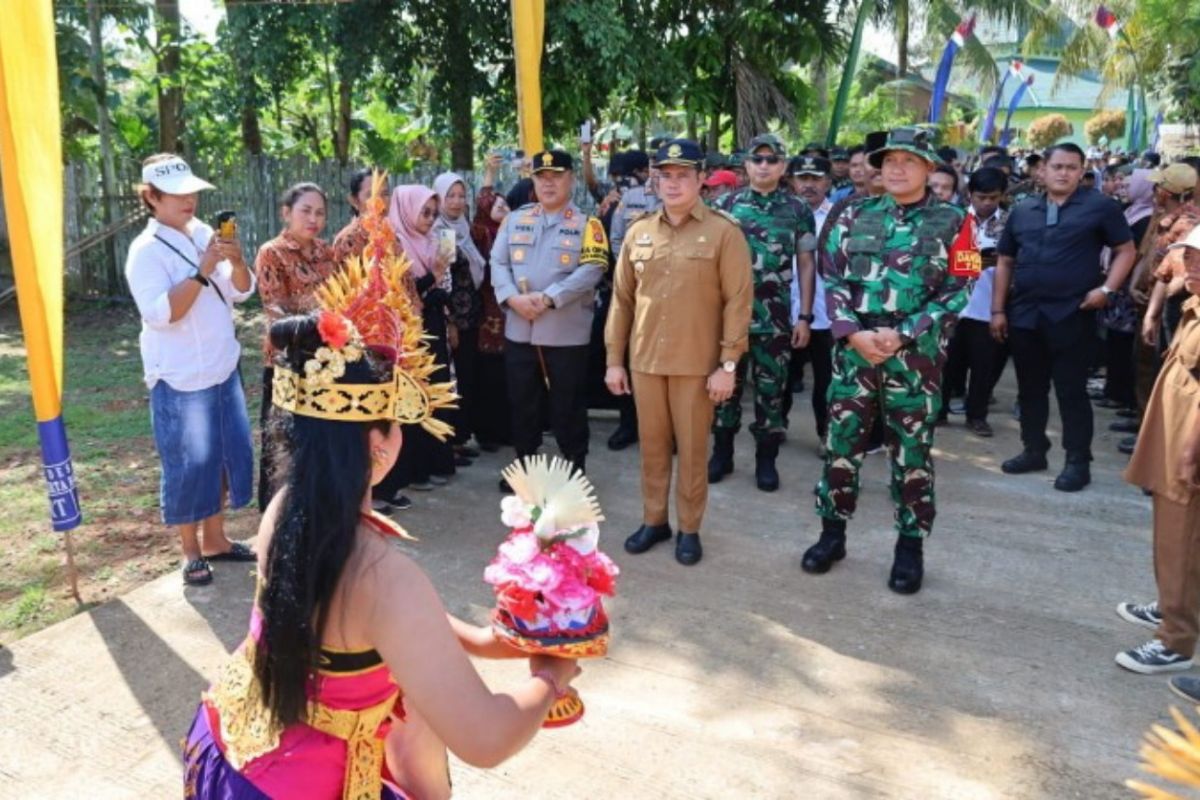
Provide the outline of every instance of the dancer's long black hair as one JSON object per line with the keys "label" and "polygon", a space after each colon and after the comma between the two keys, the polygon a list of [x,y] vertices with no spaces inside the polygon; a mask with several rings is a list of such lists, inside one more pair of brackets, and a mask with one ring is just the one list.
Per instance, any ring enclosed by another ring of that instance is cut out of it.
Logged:
{"label": "dancer's long black hair", "polygon": [[[283,469],[284,498],[278,514],[267,557],[266,578],[258,602],[264,621],[261,640],[255,654],[254,670],[271,716],[277,724],[285,726],[305,719],[307,691],[318,664],[320,645],[333,595],[353,550],[363,497],[369,489],[372,466],[368,434],[373,428],[387,433],[392,422],[342,422],[295,415],[273,407],[270,421],[277,462]],[[285,317],[272,325],[269,338],[277,353],[277,369],[283,365],[303,375],[304,364],[322,345],[315,315]],[[359,384],[386,382],[391,370],[369,356],[348,365],[339,382]]]}

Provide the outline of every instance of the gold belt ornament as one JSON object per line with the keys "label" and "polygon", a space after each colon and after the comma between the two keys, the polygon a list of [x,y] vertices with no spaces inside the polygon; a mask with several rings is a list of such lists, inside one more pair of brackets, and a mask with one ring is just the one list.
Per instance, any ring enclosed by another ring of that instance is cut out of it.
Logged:
{"label": "gold belt ornament", "polygon": [[[216,683],[204,696],[204,701],[218,712],[220,735],[225,747],[224,757],[235,769],[242,770],[245,765],[279,747],[282,728],[273,724],[262,697],[261,688],[253,672],[254,643],[248,640],[222,669]],[[378,800],[381,794],[384,757],[384,742],[379,729],[389,717],[400,694],[398,689],[381,702],[363,709],[335,709],[318,702],[309,702],[305,722],[316,730],[347,742],[346,764],[343,785],[343,800]]]}

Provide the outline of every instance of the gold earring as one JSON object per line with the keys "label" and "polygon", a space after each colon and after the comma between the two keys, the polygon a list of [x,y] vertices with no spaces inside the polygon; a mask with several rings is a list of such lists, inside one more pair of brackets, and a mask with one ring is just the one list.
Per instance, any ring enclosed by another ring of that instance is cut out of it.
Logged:
{"label": "gold earring", "polygon": [[385,448],[379,447],[372,450],[372,461],[377,466],[386,463],[388,455],[388,452]]}

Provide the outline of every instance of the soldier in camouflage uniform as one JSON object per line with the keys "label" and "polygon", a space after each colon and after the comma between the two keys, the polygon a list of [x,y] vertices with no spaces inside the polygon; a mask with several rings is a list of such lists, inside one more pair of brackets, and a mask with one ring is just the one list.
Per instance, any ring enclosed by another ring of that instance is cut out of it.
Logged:
{"label": "soldier in camouflage uniform", "polygon": [[789,390],[789,370],[792,348],[808,346],[809,320],[802,320],[791,326],[791,285],[793,278],[793,259],[797,260],[803,296],[812,297],[815,272],[813,253],[816,248],[815,222],[807,203],[780,185],[788,161],[783,144],[771,134],[752,139],[745,164],[751,183],[747,188],[724,196],[717,206],[739,222],[752,251],[754,294],[749,353],[737,366],[737,380],[734,395],[717,409],[714,425],[714,448],[708,471],[711,484],[719,481],[733,469],[733,442],[741,420],[741,397],[748,367],[754,390],[755,422],[749,427],[756,443],[756,485],[763,491],[777,491],[780,482],[775,462],[784,433],[783,395]]}
{"label": "soldier in camouflage uniform", "polygon": [[903,128],[868,138],[871,165],[883,170],[887,194],[858,201],[846,209],[831,229],[819,266],[827,287],[827,308],[835,341],[825,467],[816,489],[816,511],[824,526],[818,543],[807,549],[801,566],[810,573],[823,573],[845,555],[845,528],[856,507],[861,466],[871,425],[877,414],[884,417],[892,460],[891,489],[898,535],[889,587],[903,595],[919,591],[923,574],[922,543],[931,530],[935,514],[931,449],[934,423],[941,405],[940,387],[949,327],[966,303],[981,266],[972,223],[960,208],[937,200],[924,186],[928,174],[939,161],[925,130]]}

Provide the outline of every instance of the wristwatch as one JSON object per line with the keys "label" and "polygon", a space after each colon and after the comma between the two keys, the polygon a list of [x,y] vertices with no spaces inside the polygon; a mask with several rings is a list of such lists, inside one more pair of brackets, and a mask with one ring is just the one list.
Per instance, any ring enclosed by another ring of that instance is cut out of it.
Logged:
{"label": "wristwatch", "polygon": [[556,307],[553,298],[548,294],[542,291],[541,295],[544,303],[547,307],[552,309]]}
{"label": "wristwatch", "polygon": [[1106,297],[1110,297],[1117,292],[1115,290],[1110,288],[1105,285],[1100,285],[1099,289]]}
{"label": "wristwatch", "polygon": [[199,273],[196,273],[189,276],[189,278],[196,281],[202,285],[206,287],[210,285],[210,281],[206,277]]}
{"label": "wristwatch", "polygon": [[721,367],[725,372],[729,373],[733,373],[736,371],[737,361],[729,360],[722,363]]}
{"label": "wristwatch", "polygon": [[811,314],[800,314],[796,317],[798,322],[805,322],[811,324],[815,319],[815,315],[810,313]]}

